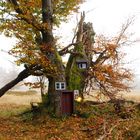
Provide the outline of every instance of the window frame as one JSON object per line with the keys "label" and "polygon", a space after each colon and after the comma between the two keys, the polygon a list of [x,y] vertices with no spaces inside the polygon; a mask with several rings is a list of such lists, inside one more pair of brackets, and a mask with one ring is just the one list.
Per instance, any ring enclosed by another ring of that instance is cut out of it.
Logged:
{"label": "window frame", "polygon": [[[55,82],[55,90],[65,90],[66,88],[66,83],[64,82]],[[58,86],[59,86],[59,87],[58,88]],[[63,88],[62,89],[62,87],[63,87]]]}
{"label": "window frame", "polygon": [[[87,63],[83,62],[84,63],[79,63],[78,66],[79,69],[86,69],[87,67]],[[84,67],[83,68],[83,66],[84,66]]]}

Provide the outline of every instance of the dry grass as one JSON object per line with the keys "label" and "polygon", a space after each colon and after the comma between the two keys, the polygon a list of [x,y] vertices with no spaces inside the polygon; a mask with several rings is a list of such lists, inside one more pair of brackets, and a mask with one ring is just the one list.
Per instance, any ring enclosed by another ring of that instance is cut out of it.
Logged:
{"label": "dry grass", "polygon": [[140,91],[138,90],[134,90],[128,93],[123,93],[122,96],[123,97],[127,100],[131,100],[135,102],[140,102]]}
{"label": "dry grass", "polygon": [[36,92],[31,90],[29,91],[24,91],[26,92],[20,91],[8,91],[5,95],[0,98],[0,116],[5,118],[19,114],[25,110],[29,109],[30,107],[30,103],[33,102],[40,102],[41,100],[41,95]]}
{"label": "dry grass", "polygon": [[[0,105],[7,104],[7,105],[11,104],[20,105],[30,105],[31,102],[39,102],[41,101],[41,97],[40,94],[39,94],[35,91],[29,90],[31,91],[24,91],[26,92],[20,91],[10,91],[6,93],[8,94],[6,94],[0,98]],[[122,97],[126,99],[127,100],[131,100],[135,102],[140,102],[140,91],[136,90],[134,90],[131,92],[125,93],[127,92],[120,93],[120,97]],[[101,97],[97,97],[97,94],[94,92],[90,93],[94,96],[87,96],[86,99],[89,100],[95,101],[99,100],[100,101],[104,101],[108,99],[102,96]]]}
{"label": "dry grass", "polygon": [[[130,101],[138,102],[139,104],[140,100],[140,91],[138,90],[134,90],[130,92],[123,92],[119,93],[118,98],[123,98]],[[105,101],[109,100],[109,99],[103,96],[100,96],[96,93],[98,92],[91,92],[93,93],[89,93],[91,94],[85,97],[86,100],[98,101],[102,101],[100,102]]]}
{"label": "dry grass", "polygon": [[9,91],[9,92],[0,98],[0,105],[7,104],[7,105],[11,104],[20,105],[30,105],[31,102],[39,102],[41,101],[41,97],[40,94],[37,93],[32,91],[20,92],[22,91]]}

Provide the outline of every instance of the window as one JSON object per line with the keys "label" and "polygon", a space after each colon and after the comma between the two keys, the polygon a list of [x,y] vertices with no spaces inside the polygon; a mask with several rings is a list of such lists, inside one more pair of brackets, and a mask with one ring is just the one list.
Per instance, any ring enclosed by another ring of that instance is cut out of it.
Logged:
{"label": "window", "polygon": [[86,69],[87,68],[87,64],[85,63],[79,63],[78,66],[80,69]]}
{"label": "window", "polygon": [[60,84],[58,83],[56,83],[56,89],[60,89]]}
{"label": "window", "polygon": [[65,90],[66,89],[66,85],[65,82],[56,82],[55,85],[55,89],[58,90]]}
{"label": "window", "polygon": [[61,89],[65,89],[65,83],[61,83]]}
{"label": "window", "polygon": [[83,69],[87,68],[87,67],[86,63],[83,63],[82,66]]}

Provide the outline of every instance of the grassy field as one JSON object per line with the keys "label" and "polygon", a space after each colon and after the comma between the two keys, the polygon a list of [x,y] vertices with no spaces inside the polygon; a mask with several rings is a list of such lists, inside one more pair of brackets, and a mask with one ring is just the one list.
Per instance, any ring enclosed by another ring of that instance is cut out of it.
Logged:
{"label": "grassy field", "polygon": [[9,91],[11,92],[7,92],[7,94],[6,94],[0,98],[0,105],[4,104],[8,104],[9,106],[9,104],[22,105],[29,105],[31,101],[32,102],[39,102],[41,101],[41,97],[39,93],[38,95],[35,91],[29,91],[23,92],[19,91],[21,92],[17,91]]}
{"label": "grassy field", "polygon": [[124,93],[123,92],[123,97],[127,100],[131,100],[136,102],[140,102],[140,91],[138,90],[133,90],[132,92]]}
{"label": "grassy field", "polygon": [[[129,101],[132,101],[140,103],[140,91],[138,90],[134,90],[130,92],[122,92],[118,94],[118,98],[123,99],[125,99]],[[90,92],[91,96],[86,96],[86,100],[98,101],[96,100],[98,100],[96,92],[92,92],[91,94]],[[101,96],[100,96],[99,99],[99,101],[105,101],[110,100],[105,97]]]}
{"label": "grassy field", "polygon": [[[115,111],[112,103],[106,103],[96,104],[93,102],[86,102],[81,104],[77,103],[76,106],[76,113],[70,117],[55,118],[54,116],[50,116],[47,114],[41,113],[35,113],[30,111],[30,102],[40,102],[40,95],[33,91],[27,92],[16,92],[14,91],[7,94],[0,98],[0,140],[140,140],[140,104],[138,103],[126,105],[122,106],[121,112],[117,113]],[[123,95],[126,99],[135,101],[140,102],[139,92],[133,93]]]}

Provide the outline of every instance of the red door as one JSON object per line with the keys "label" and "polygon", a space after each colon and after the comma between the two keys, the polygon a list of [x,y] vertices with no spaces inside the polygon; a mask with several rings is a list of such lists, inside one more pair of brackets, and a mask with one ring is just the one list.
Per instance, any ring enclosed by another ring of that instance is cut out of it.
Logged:
{"label": "red door", "polygon": [[62,107],[61,105],[62,109],[62,114],[65,115],[69,115],[73,113],[73,92],[62,92],[62,99],[61,97],[62,101],[61,99],[62,103],[61,101],[62,105],[61,103]]}

